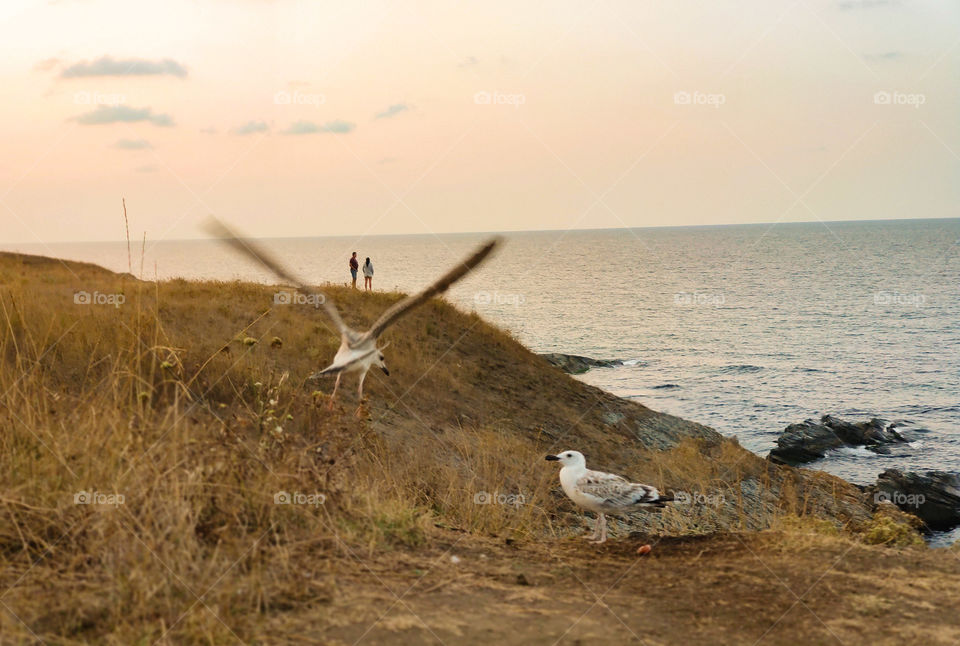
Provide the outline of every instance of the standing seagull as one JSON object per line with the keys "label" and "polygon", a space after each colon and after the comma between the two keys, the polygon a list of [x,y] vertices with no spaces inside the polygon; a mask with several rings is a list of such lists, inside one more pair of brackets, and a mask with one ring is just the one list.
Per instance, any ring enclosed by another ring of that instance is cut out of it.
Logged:
{"label": "standing seagull", "polygon": [[280,278],[321,304],[341,335],[341,344],[331,365],[311,375],[310,379],[332,374],[337,374],[335,386],[329,404],[332,409],[342,373],[359,373],[358,393],[361,405],[357,411],[358,416],[362,409],[364,379],[370,368],[376,365],[389,375],[382,350],[384,346],[377,348],[378,338],[387,328],[405,314],[437,295],[441,294],[484,261],[501,241],[498,236],[490,240],[432,284],[417,294],[397,302],[386,310],[367,331],[361,332],[352,329],[345,324],[335,306],[324,294],[309,287],[301,280],[292,274],[257,244],[250,240],[242,238],[219,221],[211,217],[207,227],[212,233],[237,250],[260,262]]}
{"label": "standing seagull", "polygon": [[652,486],[630,482],[618,475],[586,469],[584,455],[577,451],[565,451],[557,455],[547,455],[545,459],[549,461],[559,461],[563,466],[560,471],[559,478],[564,492],[577,505],[598,514],[594,534],[586,538],[594,543],[604,543],[607,538],[606,513],[615,514],[631,512],[641,507],[665,507],[664,503],[673,500],[673,496],[663,496]]}

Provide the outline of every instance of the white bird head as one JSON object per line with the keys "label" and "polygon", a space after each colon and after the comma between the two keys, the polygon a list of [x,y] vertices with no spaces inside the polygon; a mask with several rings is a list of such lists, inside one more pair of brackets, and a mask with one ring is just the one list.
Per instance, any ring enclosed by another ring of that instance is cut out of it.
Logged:
{"label": "white bird head", "polygon": [[376,360],[375,365],[379,366],[384,373],[389,376],[389,371],[385,363],[385,358],[382,350],[386,345],[377,350]]}
{"label": "white bird head", "polygon": [[585,459],[582,453],[575,451],[564,451],[554,455],[547,455],[545,459],[548,461],[558,461],[565,467],[585,467]]}

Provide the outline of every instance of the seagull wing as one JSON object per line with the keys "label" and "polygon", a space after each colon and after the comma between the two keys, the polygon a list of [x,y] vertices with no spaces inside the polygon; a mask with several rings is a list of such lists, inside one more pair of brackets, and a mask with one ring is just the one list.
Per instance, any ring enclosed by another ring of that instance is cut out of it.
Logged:
{"label": "seagull wing", "polygon": [[341,318],[338,311],[331,301],[321,292],[312,289],[297,277],[292,274],[259,245],[251,240],[242,237],[215,218],[211,216],[206,224],[208,231],[238,251],[256,260],[269,269],[281,279],[296,287],[300,291],[311,296],[318,297],[324,309],[335,325],[341,335],[350,331]]}
{"label": "seagull wing", "polygon": [[657,489],[651,486],[637,483],[632,483],[618,475],[595,471],[588,472],[576,481],[576,487],[583,494],[594,498],[599,502],[610,507],[627,508],[638,505],[657,505],[661,497]]}
{"label": "seagull wing", "polygon": [[462,261],[434,283],[419,293],[396,303],[385,311],[367,332],[363,333],[352,345],[357,345],[378,337],[389,326],[409,311],[435,296],[444,292],[452,285],[482,263],[501,242],[501,238],[497,237],[486,242],[470,256]]}

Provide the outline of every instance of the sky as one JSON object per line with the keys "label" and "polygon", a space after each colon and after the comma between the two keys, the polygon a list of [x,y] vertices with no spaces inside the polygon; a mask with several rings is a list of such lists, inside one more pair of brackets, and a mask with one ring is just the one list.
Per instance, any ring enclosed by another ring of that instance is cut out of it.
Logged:
{"label": "sky", "polygon": [[680,0],[357,2],[226,0],[146,2],[81,0],[34,1],[4,0],[0,5],[0,75],[5,91],[0,107],[0,243],[124,239],[122,199],[126,200],[132,238],[154,240],[205,237],[200,224],[211,213],[256,236],[369,235],[960,216],[960,3],[883,0],[745,0],[709,2]]}

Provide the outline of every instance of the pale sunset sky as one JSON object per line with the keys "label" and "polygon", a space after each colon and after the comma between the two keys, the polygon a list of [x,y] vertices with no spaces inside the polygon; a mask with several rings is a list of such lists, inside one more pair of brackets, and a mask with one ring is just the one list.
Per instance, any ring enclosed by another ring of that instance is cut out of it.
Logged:
{"label": "pale sunset sky", "polygon": [[745,0],[713,2],[669,0],[422,2],[317,2],[285,0],[130,1],[64,0],[41,2],[2,0],[0,14],[4,99],[0,104],[0,242],[46,242],[123,239],[121,197],[126,198],[134,238],[145,230],[150,240],[204,237],[200,224],[210,213],[256,236],[361,235],[959,216],[960,162],[960,3],[904,0]]}

